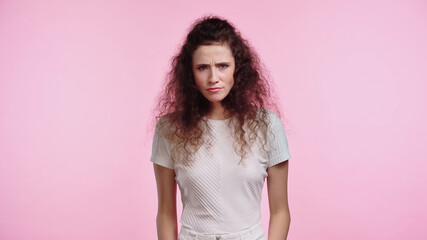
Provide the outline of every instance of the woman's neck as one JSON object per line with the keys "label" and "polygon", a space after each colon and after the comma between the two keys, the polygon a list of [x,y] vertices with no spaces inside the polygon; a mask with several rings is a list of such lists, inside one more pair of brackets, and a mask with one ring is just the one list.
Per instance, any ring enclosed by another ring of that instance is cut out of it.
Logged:
{"label": "woman's neck", "polygon": [[209,113],[205,116],[210,119],[217,120],[224,120],[230,118],[229,113],[227,113],[225,109],[221,104],[222,103],[213,104],[210,113]]}

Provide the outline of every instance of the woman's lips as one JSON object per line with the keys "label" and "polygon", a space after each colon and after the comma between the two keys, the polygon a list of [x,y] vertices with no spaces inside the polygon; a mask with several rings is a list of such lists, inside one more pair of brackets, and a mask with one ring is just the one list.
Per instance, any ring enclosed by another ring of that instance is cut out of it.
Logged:
{"label": "woman's lips", "polygon": [[208,89],[207,90],[207,91],[212,92],[217,92],[221,90],[221,88],[210,88]]}

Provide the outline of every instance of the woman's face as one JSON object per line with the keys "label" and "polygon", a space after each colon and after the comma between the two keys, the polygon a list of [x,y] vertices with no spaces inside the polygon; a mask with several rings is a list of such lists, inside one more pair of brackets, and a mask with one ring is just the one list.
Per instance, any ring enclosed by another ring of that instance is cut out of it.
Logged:
{"label": "woman's face", "polygon": [[200,45],[194,52],[192,58],[192,67],[196,85],[198,89],[206,99],[213,103],[220,103],[229,93],[234,83],[234,79],[233,76],[235,68],[235,62],[231,50],[227,44],[217,44],[213,45]]}

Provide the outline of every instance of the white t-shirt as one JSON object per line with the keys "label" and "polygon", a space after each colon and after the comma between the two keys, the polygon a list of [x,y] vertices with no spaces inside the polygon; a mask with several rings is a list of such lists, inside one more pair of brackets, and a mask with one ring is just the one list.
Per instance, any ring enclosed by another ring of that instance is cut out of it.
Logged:
{"label": "white t-shirt", "polygon": [[268,157],[261,153],[261,149],[257,145],[258,141],[254,143],[252,149],[243,161],[243,165],[238,163],[241,158],[235,151],[233,147],[234,139],[227,124],[230,119],[222,120],[207,119],[212,131],[212,147],[210,151],[203,145],[195,154],[195,160],[189,167],[177,162],[173,164],[170,158],[170,146],[167,140],[158,134],[157,125],[153,140],[151,162],[175,170],[175,178],[180,190],[183,209],[180,221],[182,226],[200,233],[213,234],[220,234],[237,232],[258,224],[261,220],[261,211],[260,206],[262,190],[267,173],[267,168],[289,159],[290,155],[288,148],[288,143],[282,123],[279,117],[271,111],[267,110],[270,119],[269,130],[274,133],[275,139],[268,135],[273,148]]}

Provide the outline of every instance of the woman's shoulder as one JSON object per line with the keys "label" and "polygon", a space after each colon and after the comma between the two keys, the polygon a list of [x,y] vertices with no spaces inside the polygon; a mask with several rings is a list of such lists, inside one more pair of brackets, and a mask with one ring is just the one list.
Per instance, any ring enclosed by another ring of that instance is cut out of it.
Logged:
{"label": "woman's shoulder", "polygon": [[172,125],[171,124],[171,113],[169,113],[156,117],[156,127],[155,125],[156,131],[157,131],[163,135],[167,132],[167,129],[170,129]]}
{"label": "woman's shoulder", "polygon": [[276,118],[278,118],[278,114],[271,110],[266,108],[257,107],[257,113],[259,117],[262,117],[264,112],[265,114],[265,116],[270,122]]}
{"label": "woman's shoulder", "polygon": [[157,124],[160,125],[169,124],[174,120],[172,120],[174,115],[177,115],[174,113],[167,113],[162,115],[158,117],[157,118]]}

